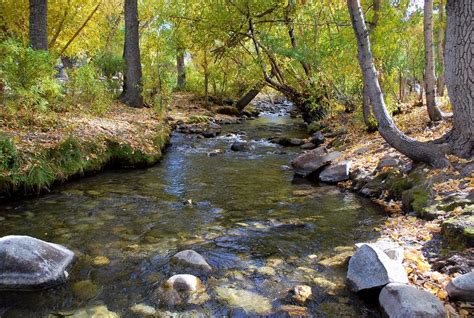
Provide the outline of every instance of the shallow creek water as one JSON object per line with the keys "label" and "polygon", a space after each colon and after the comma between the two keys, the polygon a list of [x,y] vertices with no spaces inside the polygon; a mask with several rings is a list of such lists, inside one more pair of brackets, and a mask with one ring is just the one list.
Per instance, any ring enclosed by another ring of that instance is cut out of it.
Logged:
{"label": "shallow creek water", "polygon": [[[283,304],[291,304],[287,298],[288,289],[297,284],[311,285],[314,297],[306,304],[312,316],[378,316],[376,312],[364,306],[344,286],[345,268],[320,265],[320,261],[351,249],[354,243],[374,238],[378,233],[374,230],[384,219],[383,212],[367,200],[332,186],[311,184],[294,178],[287,166],[299,149],[276,146],[265,141],[269,137],[277,135],[304,137],[305,133],[298,120],[273,114],[263,114],[259,119],[224,126],[223,136],[212,139],[197,139],[193,136],[173,134],[171,146],[160,164],[147,170],[111,171],[67,184],[40,198],[0,205],[0,236],[13,234],[28,235],[63,245],[75,251],[78,257],[70,273],[70,281],[64,286],[40,292],[0,293],[0,317],[102,317],[133,316],[129,308],[135,304],[142,303],[153,307],[164,316],[231,316],[240,317],[271,314],[284,316],[279,309]],[[182,249],[192,249],[203,255],[215,270],[210,276],[200,276],[207,290],[190,304],[173,305],[162,287],[164,281],[175,273],[168,263],[169,257]],[[255,149],[249,152],[232,152],[229,147],[237,139],[250,140]],[[222,153],[210,154],[220,148]],[[246,131],[246,136],[235,133]]]}

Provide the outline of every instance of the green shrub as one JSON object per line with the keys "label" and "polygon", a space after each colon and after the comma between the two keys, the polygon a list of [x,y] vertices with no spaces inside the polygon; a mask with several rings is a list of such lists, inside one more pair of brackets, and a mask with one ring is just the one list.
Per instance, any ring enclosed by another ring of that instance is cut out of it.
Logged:
{"label": "green shrub", "polygon": [[114,90],[119,89],[121,84],[120,81],[113,80],[112,77],[118,75],[121,71],[123,74],[125,66],[125,62],[122,56],[116,55],[109,52],[105,52],[98,55],[94,60],[95,64],[101,72],[107,79],[107,83],[109,87],[109,89]]}
{"label": "green shrub", "polygon": [[105,81],[100,80],[100,76],[97,68],[91,62],[71,71],[70,79],[67,85],[68,89],[68,104],[72,107],[76,107],[76,105],[80,105],[84,106],[92,112],[99,115],[105,113],[112,102],[112,96],[109,92]]}
{"label": "green shrub", "polygon": [[46,51],[37,51],[23,46],[17,42],[12,40],[8,40],[0,43],[0,54],[2,58],[0,61],[0,76],[3,80],[9,89],[5,102],[9,108],[16,109],[23,107],[33,110],[41,111],[45,111],[52,107],[58,100],[61,96],[61,87],[54,77],[55,73],[51,56]]}

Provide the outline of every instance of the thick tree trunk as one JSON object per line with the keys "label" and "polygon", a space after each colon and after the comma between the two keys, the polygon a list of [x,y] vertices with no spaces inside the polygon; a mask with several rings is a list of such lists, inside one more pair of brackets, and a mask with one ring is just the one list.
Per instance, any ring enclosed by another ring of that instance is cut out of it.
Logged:
{"label": "thick tree trunk", "polygon": [[429,117],[431,121],[438,121],[443,119],[443,116],[436,103],[436,85],[435,68],[434,53],[433,30],[433,21],[432,17],[433,13],[433,0],[425,0],[424,5],[424,34],[425,56],[425,91],[426,103]]}
{"label": "thick tree trunk", "polygon": [[47,0],[29,0],[29,39],[30,45],[33,49],[38,50],[48,50],[48,41],[47,18]]}
{"label": "thick tree trunk", "polygon": [[143,107],[142,86],[142,74],[139,44],[137,0],[125,0],[124,6],[125,22],[125,33],[124,56],[126,67],[123,89],[122,93],[120,97],[121,101],[132,107]]}
{"label": "thick tree trunk", "polygon": [[183,91],[185,89],[186,83],[185,61],[184,58],[184,50],[178,50],[177,57],[177,88],[179,91]]}
{"label": "thick tree trunk", "polygon": [[382,137],[394,148],[416,162],[425,162],[437,167],[445,167],[450,164],[445,157],[440,145],[435,145],[419,142],[403,134],[396,126],[387,111],[381,88],[377,77],[377,73],[373,61],[368,32],[366,27],[362,10],[360,5],[359,0],[347,0],[348,7],[358,44],[358,55],[359,63],[364,75],[364,80],[367,86],[374,113],[378,123],[378,129]]}
{"label": "thick tree trunk", "polygon": [[362,97],[363,97],[362,103],[363,101],[363,118],[368,132],[374,132],[377,130],[377,126],[374,118],[372,118],[372,114],[370,100],[368,90],[365,84],[364,85]]}
{"label": "thick tree trunk", "polygon": [[444,72],[445,67],[444,64],[444,34],[445,30],[444,25],[444,1],[440,0],[439,7],[439,25],[437,35],[437,53],[439,61],[440,68],[439,72],[439,76],[437,80],[437,91],[439,96],[444,96],[445,85]]}
{"label": "thick tree trunk", "polygon": [[257,96],[265,85],[265,83],[264,82],[260,82],[255,85],[244,95],[236,102],[236,106],[239,111],[241,111]]}
{"label": "thick tree trunk", "polygon": [[451,142],[453,154],[465,158],[472,158],[474,150],[474,53],[474,3],[470,0],[448,0],[446,8],[447,20],[445,58],[445,79],[449,97],[453,108],[453,129],[446,140]]}

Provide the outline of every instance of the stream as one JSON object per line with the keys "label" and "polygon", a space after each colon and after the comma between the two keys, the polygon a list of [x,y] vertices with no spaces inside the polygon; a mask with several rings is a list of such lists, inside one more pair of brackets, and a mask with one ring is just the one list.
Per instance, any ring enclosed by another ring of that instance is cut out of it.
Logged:
{"label": "stream", "polygon": [[[0,235],[27,235],[66,246],[74,251],[77,257],[66,285],[38,292],[0,292],[0,317],[135,317],[129,309],[139,302],[155,308],[159,317],[192,317],[226,316],[239,317],[263,315],[285,316],[285,305],[298,305],[287,298],[288,290],[298,284],[312,286],[313,296],[305,305],[312,316],[321,317],[360,316],[371,317],[378,316],[377,310],[367,307],[345,287],[345,270],[343,266],[323,266],[320,261],[352,249],[354,243],[374,239],[377,235],[375,228],[384,222],[384,212],[368,200],[349,192],[342,192],[335,186],[312,184],[303,179],[295,179],[288,165],[300,148],[285,148],[269,143],[266,139],[277,135],[304,138],[306,133],[300,119],[290,118],[286,112],[276,113],[262,113],[259,118],[223,126],[221,137],[200,140],[194,136],[174,133],[169,147],[161,163],[149,169],[111,171],[65,184],[38,198],[6,203],[0,206]],[[175,273],[168,263],[169,257],[186,248],[201,253],[214,269],[210,275],[200,277],[206,290],[190,304],[175,304],[162,287],[164,282]],[[249,140],[255,149],[248,152],[233,152],[229,147],[237,140]]]}

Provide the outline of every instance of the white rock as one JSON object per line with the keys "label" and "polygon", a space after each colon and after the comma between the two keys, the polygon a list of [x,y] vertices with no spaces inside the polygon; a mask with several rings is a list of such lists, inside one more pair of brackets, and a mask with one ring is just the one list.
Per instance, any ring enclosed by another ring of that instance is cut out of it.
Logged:
{"label": "white rock", "polygon": [[389,239],[380,239],[374,243],[360,243],[354,244],[358,247],[360,247],[365,244],[372,245],[384,251],[387,256],[391,259],[401,264],[403,262],[404,258],[404,249],[400,245],[393,241]]}
{"label": "white rock", "polygon": [[381,250],[375,246],[363,244],[350,259],[347,276],[348,281],[352,289],[357,292],[362,290],[382,287],[390,283],[408,283],[408,277],[402,265],[392,260]]}
{"label": "white rock", "polygon": [[184,291],[193,292],[199,290],[201,287],[201,282],[199,278],[193,275],[185,274],[179,274],[173,276],[166,281],[165,286],[166,287],[168,288],[172,288],[178,291]]}
{"label": "white rock", "polygon": [[180,252],[171,257],[171,261],[180,264],[184,265],[188,267],[201,270],[206,272],[210,272],[212,269],[203,256],[196,252],[192,250],[184,250]]}

